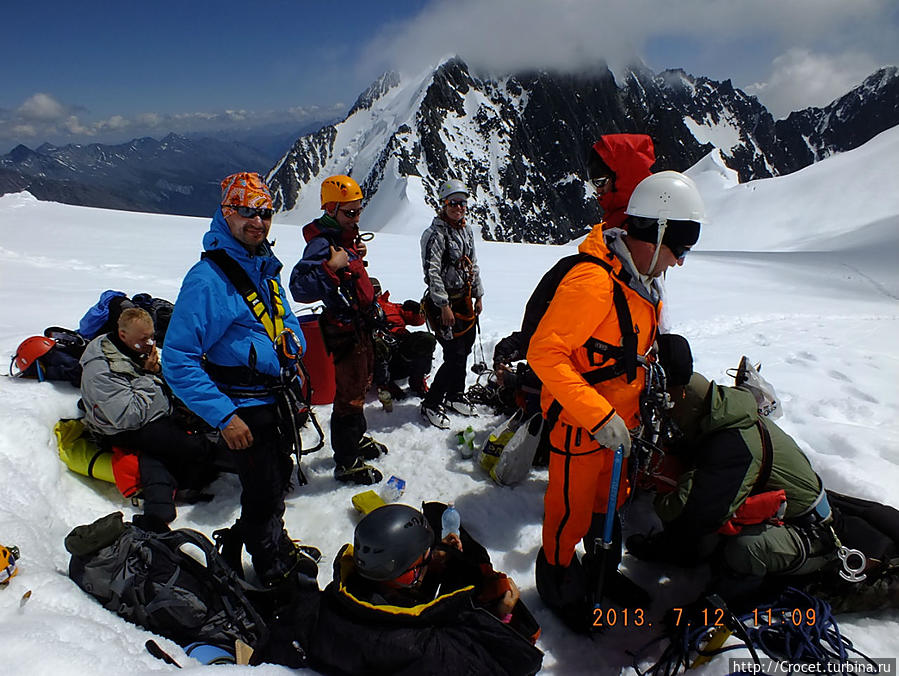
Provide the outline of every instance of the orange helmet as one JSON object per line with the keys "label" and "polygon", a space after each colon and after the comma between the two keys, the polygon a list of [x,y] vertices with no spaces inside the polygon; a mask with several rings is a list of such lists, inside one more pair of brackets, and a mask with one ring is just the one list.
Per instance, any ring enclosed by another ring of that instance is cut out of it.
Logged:
{"label": "orange helmet", "polygon": [[18,573],[16,562],[19,554],[17,547],[6,547],[0,544],[0,587],[9,582],[10,579]]}
{"label": "orange helmet", "polygon": [[322,184],[321,189],[321,205],[324,210],[327,203],[344,203],[363,199],[363,194],[359,185],[353,178],[345,175],[336,175],[325,179]]}
{"label": "orange helmet", "polygon": [[38,359],[50,351],[57,344],[53,339],[43,336],[33,336],[28,338],[19,345],[13,359],[19,370],[19,375],[25,371]]}

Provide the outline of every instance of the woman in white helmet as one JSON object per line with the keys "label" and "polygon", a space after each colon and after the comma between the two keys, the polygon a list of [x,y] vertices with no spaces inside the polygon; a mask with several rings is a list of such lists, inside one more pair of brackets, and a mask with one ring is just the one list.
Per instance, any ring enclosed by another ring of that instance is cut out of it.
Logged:
{"label": "woman in white helmet", "polygon": [[443,349],[443,361],[422,403],[421,414],[426,421],[442,429],[450,428],[447,412],[470,416],[476,412],[464,395],[467,360],[475,341],[477,316],[482,310],[483,289],[476,258],[473,233],[465,218],[469,193],[464,183],[454,178],[443,182],[438,191],[440,206],[438,213],[421,237],[421,251],[425,283],[427,287],[424,303],[429,323]]}

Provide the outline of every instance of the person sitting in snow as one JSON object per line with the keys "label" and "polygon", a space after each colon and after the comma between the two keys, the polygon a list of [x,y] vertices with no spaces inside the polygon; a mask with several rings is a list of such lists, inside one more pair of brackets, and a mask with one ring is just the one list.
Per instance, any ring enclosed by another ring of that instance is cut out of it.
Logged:
{"label": "person sitting in snow", "polygon": [[[746,378],[737,373],[738,387],[721,386],[692,371],[692,354],[685,340],[680,348],[660,355],[673,405],[669,413],[684,437],[671,451],[684,467],[673,488],[657,493],[654,507],[665,528],[650,536],[637,534],[627,538],[628,553],[644,560],[668,562],[688,566],[707,560],[713,563],[713,578],[708,588],[739,609],[760,605],[760,595],[774,595],[764,601],[773,601],[784,587],[814,584],[815,591],[839,600],[839,609],[862,609],[858,600],[872,597],[869,589],[839,582],[838,545],[857,547],[867,555],[853,560],[850,565],[861,565],[873,581],[879,577],[892,580],[892,605],[899,605],[897,572],[899,568],[899,512],[893,508],[828,492],[799,445],[764,413],[764,399]],[[883,581],[873,588],[886,589]],[[887,594],[881,603],[889,603]]]}
{"label": "person sitting in snow", "polygon": [[363,208],[363,194],[357,182],[349,176],[337,175],[326,178],[321,185],[321,204],[324,214],[303,228],[303,235],[307,243],[302,256],[291,272],[290,289],[295,300],[304,303],[322,301],[326,307],[320,320],[324,342],[334,361],[336,388],[330,424],[331,442],[335,464],[334,477],[339,481],[367,485],[378,483],[383,477],[379,470],[365,462],[387,452],[387,447],[366,434],[367,422],[364,413],[365,396],[371,384],[374,355],[371,331],[374,307],[374,291],[365,266],[366,245],[360,236],[358,224]]}
{"label": "person sitting in snow", "polygon": [[126,308],[119,316],[116,331],[102,334],[89,343],[80,360],[82,366],[81,391],[87,429],[103,438],[110,445],[137,451],[145,513],[134,518],[134,523],[145,530],[160,532],[168,530],[167,524],[175,519],[176,511],[173,496],[177,488],[199,488],[213,479],[216,472],[211,468],[215,449],[205,436],[188,430],[174,414],[175,407],[162,377],[159,353],[156,347],[153,321],[148,312],[139,308]]}
{"label": "person sitting in snow", "polygon": [[421,236],[421,253],[425,282],[427,286],[424,302],[429,324],[437,335],[437,340],[443,349],[443,360],[422,403],[421,414],[424,420],[440,429],[448,429],[450,425],[447,412],[473,417],[477,413],[465,395],[466,363],[475,341],[478,317],[482,311],[484,290],[478,267],[473,232],[466,220],[468,189],[460,180],[451,179],[444,182],[438,190],[439,212]]}
{"label": "person sitting in snow", "polygon": [[423,513],[407,505],[393,503],[373,510],[357,524],[352,545],[346,544],[336,556],[333,579],[323,591],[314,631],[308,643],[312,666],[322,673],[365,676],[372,673],[448,675],[465,674],[534,674],[541,668],[542,652],[534,646],[540,628],[520,599],[515,582],[492,568],[486,550],[469,536],[464,528],[439,542],[435,536],[445,506],[439,503],[425,503]]}
{"label": "person sitting in snow", "polygon": [[375,359],[374,364],[374,382],[378,389],[378,396],[387,411],[392,411],[393,401],[405,398],[407,393],[394,381],[408,376],[409,387],[414,395],[424,397],[428,389],[426,378],[430,371],[436,340],[432,333],[421,331],[409,331],[406,326],[422,326],[426,321],[419,301],[407,300],[401,304],[390,301],[390,291],[382,292],[379,280],[371,278],[375,294],[375,302],[384,315],[382,320],[387,332],[375,331],[373,335]]}

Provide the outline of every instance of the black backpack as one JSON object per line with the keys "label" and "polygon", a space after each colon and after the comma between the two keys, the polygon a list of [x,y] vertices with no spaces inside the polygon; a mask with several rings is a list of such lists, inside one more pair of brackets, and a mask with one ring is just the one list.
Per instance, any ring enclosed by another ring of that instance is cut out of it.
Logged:
{"label": "black backpack", "polygon": [[[180,529],[160,534],[146,532],[122,520],[122,512],[116,512],[87,525],[77,527],[66,537],[65,546],[72,555],[69,566],[69,577],[83,590],[121,617],[185,646],[194,643],[209,644],[233,653],[238,639],[256,649],[251,664],[264,658],[270,634],[268,623],[274,621],[277,610],[276,591],[256,588],[238,578],[206,536],[194,530]],[[297,650],[288,666],[302,666],[305,656],[301,650]]]}

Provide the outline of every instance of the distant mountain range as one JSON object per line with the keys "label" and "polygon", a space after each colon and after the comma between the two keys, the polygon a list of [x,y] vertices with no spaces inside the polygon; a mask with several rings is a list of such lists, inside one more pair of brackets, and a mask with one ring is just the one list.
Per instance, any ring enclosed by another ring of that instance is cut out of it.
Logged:
{"label": "distant mountain range", "polygon": [[204,216],[213,214],[220,198],[220,180],[229,174],[243,169],[265,173],[299,135],[320,128],[320,121],[288,132],[283,129],[265,129],[223,132],[213,137],[190,137],[171,134],[160,140],[149,137],[135,139],[119,145],[93,144],[56,146],[44,144],[33,150],[22,144],[0,158],[0,194],[27,190],[39,199],[64,203],[135,211]]}
{"label": "distant mountain range", "polygon": [[595,200],[584,192],[586,150],[600,135],[619,132],[648,133],[654,140],[657,158],[653,170],[685,170],[718,146],[727,165],[738,172],[741,181],[790,173],[830,155],[856,147],[899,123],[899,68],[879,69],[854,90],[823,108],[809,108],[777,121],[756,98],[734,88],[729,80],[719,82],[672,69],[655,74],[643,66],[630,67],[620,83],[605,66],[585,75],[530,72],[487,78],[476,77],[460,59],[448,59],[419,81],[404,81],[394,73],[385,74],[360,96],[345,120],[298,139],[269,175],[278,208],[304,216],[317,209],[318,183],[329,174],[347,173],[359,181],[369,199],[376,199],[378,191],[389,184],[389,195],[408,194],[397,190],[397,183],[422,182],[425,200],[436,206],[436,186],[448,176],[463,179],[473,191],[469,221],[479,224],[485,239],[537,242],[565,242],[582,234],[601,217]]}

